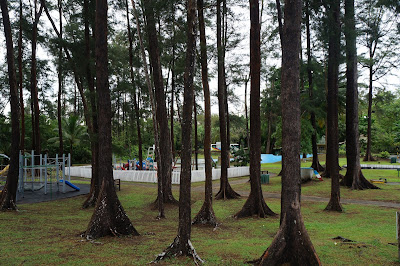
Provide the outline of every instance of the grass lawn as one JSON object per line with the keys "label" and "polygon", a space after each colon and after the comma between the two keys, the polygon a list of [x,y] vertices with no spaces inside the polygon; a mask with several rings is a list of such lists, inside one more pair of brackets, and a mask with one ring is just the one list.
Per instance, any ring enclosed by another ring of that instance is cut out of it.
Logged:
{"label": "grass lawn", "polygon": [[[135,227],[141,235],[137,237],[105,237],[92,242],[84,241],[79,234],[85,230],[94,209],[84,210],[80,208],[85,196],[43,203],[19,205],[19,212],[0,212],[0,265],[54,265],[58,264],[95,265],[103,264],[112,265],[144,265],[150,262],[172,242],[177,233],[178,207],[169,205],[166,210],[167,219],[159,221],[155,219],[157,211],[151,208],[156,196],[156,185],[128,183],[122,182],[121,190],[118,194],[124,208]],[[302,206],[303,217],[308,231],[318,255],[323,265],[398,265],[397,247],[389,244],[397,241],[395,236],[396,230],[395,215],[396,209],[352,204],[345,204],[345,213],[334,213],[323,211],[327,203],[303,201]],[[214,207],[220,226],[215,229],[207,227],[192,227],[192,242],[200,257],[206,261],[208,265],[245,265],[245,261],[258,258],[270,244],[279,226],[279,216],[265,219],[252,218],[236,220],[231,217],[242,208],[245,200],[214,201]],[[391,185],[383,184],[381,190],[357,191],[342,189],[342,197],[375,200],[380,200],[400,202],[399,185]],[[302,186],[302,194],[329,197],[330,179],[319,182],[315,181]],[[205,183],[194,183],[192,197],[192,217],[196,214],[203,202],[203,193],[197,189]],[[397,172],[390,170],[363,170],[368,179],[377,176],[386,176],[397,182]],[[280,192],[280,177],[271,177],[271,185],[263,185],[263,190],[269,192]],[[188,258],[174,258],[160,264],[165,265],[192,265],[193,261]],[[280,199],[268,199],[267,203],[273,211],[280,213]],[[281,164],[263,165],[262,168],[278,174]],[[249,191],[249,184],[232,185],[235,190]],[[356,241],[350,244],[331,239],[340,236]],[[216,185],[220,182],[214,181]]]}

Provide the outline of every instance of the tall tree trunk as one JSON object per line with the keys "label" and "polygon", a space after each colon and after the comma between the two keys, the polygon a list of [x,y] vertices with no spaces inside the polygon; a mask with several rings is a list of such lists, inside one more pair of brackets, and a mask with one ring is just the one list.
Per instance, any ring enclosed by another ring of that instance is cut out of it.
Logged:
{"label": "tall tree trunk", "polygon": [[[366,153],[364,159],[364,161],[374,161],[376,160],[372,157],[371,148],[371,138],[372,118],[372,102],[373,96],[372,98],[373,88],[373,64],[371,63],[368,67],[369,69],[369,83],[368,104],[368,115],[367,119],[368,123],[367,128],[367,144]],[[370,51],[370,63],[373,59],[373,57]]]}
{"label": "tall tree trunk", "polygon": [[333,0],[327,8],[328,20],[330,25],[329,34],[328,63],[328,82],[327,105],[327,165],[329,159],[329,175],[331,178],[331,198],[325,210],[336,211],[340,212],[343,211],[340,201],[339,167],[338,156],[339,156],[338,149],[338,78],[340,54],[340,36],[341,32],[340,21],[340,0]]}
{"label": "tall tree trunk", "polygon": [[37,43],[38,27],[39,19],[43,10],[43,5],[40,6],[39,11],[37,9],[37,0],[35,0],[34,3],[35,6],[34,11],[34,22],[32,26],[32,45],[31,68],[31,76],[30,85],[33,104],[33,112],[34,116],[33,118],[34,122],[34,126],[32,130],[34,131],[34,146],[35,154],[41,154],[40,132],[40,128],[39,126],[40,122],[39,120],[40,116],[39,101],[38,97],[37,76],[36,55]]}
{"label": "tall tree trunk", "polygon": [[219,109],[220,129],[221,151],[221,167],[220,188],[219,192],[216,194],[215,199],[233,199],[241,196],[233,190],[230,185],[228,179],[227,170],[229,162],[228,159],[229,154],[228,151],[229,147],[227,145],[227,132],[226,113],[225,96],[226,98],[225,89],[224,68],[223,53],[222,40],[221,17],[221,0],[217,0],[217,39],[218,61],[218,101]]}
{"label": "tall tree trunk", "polygon": [[[158,158],[160,153],[159,150],[159,130],[157,122],[157,116],[152,86],[151,84],[149,72],[147,65],[147,63],[143,41],[141,36],[141,32],[139,20],[134,0],[131,0],[133,10],[136,22],[137,29],[141,52],[141,57],[142,57],[145,74],[146,83],[147,85],[150,99],[153,121],[154,136],[155,142],[156,151],[156,155]],[[162,178],[159,178],[158,179],[158,196],[156,202],[158,206],[158,210],[159,212],[157,218],[165,218],[164,205],[164,191],[163,186],[164,186]],[[161,168],[159,166],[157,169],[157,175],[160,177],[162,172]]]}
{"label": "tall tree trunk", "polygon": [[222,0],[222,55],[223,78],[224,90],[224,96],[225,94],[224,100],[225,108],[226,130],[226,139],[227,155],[226,153],[227,159],[227,166],[229,169],[230,165],[230,147],[231,141],[230,136],[231,138],[230,131],[230,118],[229,114],[228,95],[228,89],[226,77],[226,73],[225,60],[226,56],[227,34],[228,23],[227,22],[227,7],[226,0]]}
{"label": "tall tree trunk", "polygon": [[[278,28],[280,39],[280,41],[282,49],[283,51],[283,33],[282,10],[280,3],[280,0],[276,0],[277,14],[278,24]],[[282,176],[284,165],[285,162],[282,159],[282,166],[281,170],[278,174],[278,176]]]}
{"label": "tall tree trunk", "polygon": [[[314,100],[313,85],[312,62],[311,49],[310,22],[310,0],[306,0],[306,21],[307,43],[307,70],[309,89],[309,96],[311,103]],[[311,119],[310,117],[312,128],[313,126],[313,131],[311,137],[312,149],[313,159],[311,167],[315,170],[319,172],[324,171],[324,167],[320,164],[318,156],[317,137],[317,132],[316,117],[315,113],[312,109],[310,113]]]}
{"label": "tall tree trunk", "polygon": [[187,41],[186,62],[184,80],[184,100],[182,130],[182,147],[181,158],[182,162],[180,186],[179,209],[179,217],[178,234],[172,244],[162,253],[156,258],[155,262],[168,257],[181,256],[188,256],[193,257],[195,261],[203,262],[198,256],[191,242],[191,157],[191,153],[192,149],[191,140],[192,123],[193,101],[194,93],[193,84],[196,38],[196,5],[195,0],[187,0],[187,22],[188,26],[187,31]]}
{"label": "tall tree trunk", "polygon": [[[171,140],[172,158],[175,163],[175,149],[174,130],[174,107],[175,81],[175,73],[174,69],[175,65],[175,59],[173,58],[172,61],[172,71],[171,76],[172,74],[171,81],[171,99],[170,114],[170,118],[171,136]],[[174,58],[174,53],[173,51],[173,56]]]}
{"label": "tall tree trunk", "polygon": [[20,150],[24,152],[25,146],[25,112],[24,108],[23,91],[23,79],[22,60],[23,56],[22,37],[22,20],[23,16],[22,9],[22,0],[20,0],[19,3],[19,27],[18,48],[18,60],[19,88],[19,97],[20,105],[21,113],[20,111],[21,119],[21,129]]}
{"label": "tall tree trunk", "polygon": [[272,118],[270,113],[268,113],[267,123],[268,123],[267,135],[266,150],[266,154],[271,154],[272,152],[271,142],[272,128]]}
{"label": "tall tree trunk", "polygon": [[[35,131],[34,129],[35,125],[35,121],[34,116],[35,118],[34,111],[34,106],[32,98],[32,96],[31,97],[30,105],[31,109],[31,122],[32,134],[31,139],[32,137],[32,143],[31,150],[35,150],[36,145],[35,144],[35,139],[36,139],[35,135]],[[31,95],[32,95],[32,91],[31,90]]]}
{"label": "tall tree trunk", "polygon": [[155,93],[157,120],[160,132],[163,132],[159,136],[159,145],[160,154],[157,166],[161,171],[159,177],[163,183],[163,196],[164,203],[171,203],[176,204],[177,200],[173,197],[172,190],[172,182],[171,178],[172,166],[171,145],[170,132],[168,125],[167,113],[165,105],[166,101],[163,83],[163,80],[158,43],[157,31],[156,31],[153,7],[153,0],[145,0],[145,9],[147,26],[147,32],[149,40],[149,50],[150,60],[152,67],[153,80],[155,89]]}
{"label": "tall tree trunk", "polygon": [[[176,50],[175,36],[176,32],[175,31],[175,14],[173,18],[173,23],[174,27],[173,28],[173,40],[172,55],[171,76],[171,96],[170,117],[171,137],[171,141],[172,157],[174,164],[175,162],[175,150],[174,129],[174,102],[175,86],[176,88],[175,81],[176,77],[175,76],[175,48]],[[173,11],[175,12],[175,8]]]}
{"label": "tall tree trunk", "polygon": [[204,125],[205,129],[204,138],[204,146],[205,168],[205,198],[202,207],[193,220],[192,224],[199,224],[216,226],[217,222],[214,211],[212,207],[212,170],[211,145],[211,115],[210,92],[208,78],[207,50],[205,30],[204,11],[203,12],[204,5],[203,0],[197,0],[197,5],[199,25],[200,39],[202,81],[204,94]]}
{"label": "tall tree trunk", "polygon": [[249,77],[246,77],[245,84],[245,97],[244,101],[245,107],[245,113],[246,127],[247,147],[251,146],[250,145],[250,140],[249,123],[248,113],[247,98],[247,87],[250,76],[249,74]]}
{"label": "tall tree trunk", "polygon": [[111,123],[111,103],[108,79],[108,59],[107,36],[107,0],[96,0],[96,21],[95,48],[96,60],[96,82],[98,101],[99,143],[103,143],[99,147],[99,175],[102,181],[102,184],[98,199],[96,203],[95,209],[85,234],[86,239],[91,239],[109,235],[117,236],[118,235],[139,235],[132,225],[121,204],[115,191],[112,166]]}
{"label": "tall tree trunk", "polygon": [[63,61],[62,54],[63,56],[62,37],[62,1],[58,0],[59,12],[59,25],[60,29],[59,42],[59,52],[58,73],[58,85],[59,87],[57,105],[57,117],[58,123],[59,145],[59,154],[61,155],[64,153],[63,148],[63,138],[62,125],[62,121],[61,116],[62,118],[61,101],[62,93],[63,89],[62,85],[63,85],[62,64],[62,59]]}
{"label": "tall tree trunk", "polygon": [[198,170],[198,138],[197,115],[196,98],[195,93],[193,99],[193,103],[194,121],[194,128],[195,138],[194,143],[195,161],[195,169]]}
{"label": "tall tree trunk", "polygon": [[346,87],[346,146],[347,170],[343,180],[344,185],[353,189],[359,190],[366,189],[378,189],[378,187],[370,183],[363,175],[361,170],[360,159],[359,130],[358,108],[357,63],[356,33],[355,26],[355,21],[354,0],[345,0],[345,21],[346,55],[346,76],[347,80]]}
{"label": "tall tree trunk", "polygon": [[320,261],[315,251],[311,241],[305,228],[300,208],[301,189],[300,170],[300,131],[301,127],[300,118],[300,102],[299,79],[300,74],[299,59],[300,36],[301,30],[301,19],[302,5],[301,0],[286,0],[285,4],[284,21],[281,38],[282,44],[282,75],[281,79],[282,121],[282,152],[284,164],[282,171],[282,182],[280,227],[270,246],[255,264],[262,265],[321,265]]}
{"label": "tall tree trunk", "polygon": [[1,12],[2,12],[4,32],[6,41],[7,53],[8,76],[9,80],[10,92],[11,118],[12,129],[11,134],[11,145],[10,164],[5,185],[0,195],[0,210],[17,210],[16,201],[16,196],[18,183],[19,169],[20,126],[19,115],[20,109],[18,95],[18,88],[16,78],[16,73],[14,61],[14,51],[12,38],[11,25],[9,17],[8,9],[6,0],[0,0]]}
{"label": "tall tree trunk", "polygon": [[263,218],[269,216],[273,216],[277,215],[267,206],[263,197],[261,185],[261,179],[260,175],[261,171],[261,165],[260,161],[261,155],[261,131],[260,108],[260,68],[261,63],[260,40],[259,1],[257,0],[250,0],[250,19],[251,23],[250,34],[250,73],[251,81],[250,104],[250,169],[250,179],[251,191],[249,196],[242,209],[235,216],[236,218],[249,217],[256,215]]}
{"label": "tall tree trunk", "polygon": [[125,1],[126,7],[127,21],[127,25],[129,44],[129,56],[130,72],[131,80],[133,88],[133,101],[134,105],[135,113],[138,143],[139,170],[142,170],[143,153],[142,144],[141,130],[140,119],[139,107],[137,102],[136,89],[134,78],[133,63],[133,42],[130,25],[129,16],[128,2],[127,0]]}
{"label": "tall tree trunk", "polygon": [[[85,32],[84,30],[85,38],[85,48],[86,64],[85,66],[87,83],[88,83],[89,94],[89,98],[91,110],[90,111],[90,116],[86,114],[87,118],[86,123],[92,126],[88,126],[88,130],[90,135],[91,141],[91,161],[92,169],[91,188],[88,196],[82,206],[84,208],[92,207],[95,206],[97,199],[99,195],[102,180],[99,179],[98,170],[98,161],[99,151],[98,132],[97,107],[96,94],[94,80],[92,73],[92,58],[91,56],[92,52],[90,46],[90,29],[89,25],[90,21],[90,13],[89,0],[84,0],[84,18]],[[81,92],[82,99],[83,103],[85,98]],[[89,109],[84,110],[84,113],[89,113]]]}

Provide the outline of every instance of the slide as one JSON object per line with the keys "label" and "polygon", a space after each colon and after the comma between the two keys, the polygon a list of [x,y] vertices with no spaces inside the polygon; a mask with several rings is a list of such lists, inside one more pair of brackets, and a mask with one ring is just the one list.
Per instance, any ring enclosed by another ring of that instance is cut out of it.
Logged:
{"label": "slide", "polygon": [[[70,182],[66,180],[65,183],[65,184],[78,191],[80,191],[80,188]],[[62,184],[63,180],[61,178],[59,182],[61,182]]]}
{"label": "slide", "polygon": [[314,171],[315,176],[316,174],[317,179],[319,179],[320,181],[324,181],[323,180],[319,173],[315,170]]}
{"label": "slide", "polygon": [[0,171],[0,176],[7,176],[9,167],[9,165],[7,165],[4,169]]}

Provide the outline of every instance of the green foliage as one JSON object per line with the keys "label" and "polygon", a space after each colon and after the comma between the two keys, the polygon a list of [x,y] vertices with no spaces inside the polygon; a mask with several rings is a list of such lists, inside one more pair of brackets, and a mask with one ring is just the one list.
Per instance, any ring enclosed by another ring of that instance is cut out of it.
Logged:
{"label": "green foliage", "polygon": [[6,119],[6,117],[1,114],[0,115],[0,153],[10,154],[11,141],[10,136],[11,132],[11,128],[10,121]]}
{"label": "green foliage", "polygon": [[233,152],[235,165],[238,166],[245,166],[249,164],[250,160],[249,154],[249,150],[247,149],[240,148]]}
{"label": "green foliage", "polygon": [[390,157],[390,153],[386,151],[382,151],[379,155],[380,158],[387,159]]}
{"label": "green foliage", "polygon": [[339,156],[345,156],[346,154],[346,145],[344,144],[342,145],[340,145],[339,148]]}
{"label": "green foliage", "polygon": [[[65,152],[63,153],[71,153],[73,163],[84,163],[90,162],[91,155],[89,141],[89,136],[87,132],[87,128],[81,124],[83,123],[78,116],[72,115],[67,119],[62,119],[63,140]],[[57,122],[53,120],[52,133],[53,131],[52,137],[47,140],[48,146],[54,153],[58,153],[59,142]]]}
{"label": "green foliage", "polygon": [[[380,88],[374,96],[373,101],[374,103],[372,117],[372,152],[377,153],[383,151],[387,151],[390,153],[396,153],[396,148],[400,143],[400,119],[397,118],[400,111],[400,103],[399,94]],[[364,151],[366,143],[365,139],[367,132],[367,95],[362,95],[360,107],[359,125],[361,147]]]}

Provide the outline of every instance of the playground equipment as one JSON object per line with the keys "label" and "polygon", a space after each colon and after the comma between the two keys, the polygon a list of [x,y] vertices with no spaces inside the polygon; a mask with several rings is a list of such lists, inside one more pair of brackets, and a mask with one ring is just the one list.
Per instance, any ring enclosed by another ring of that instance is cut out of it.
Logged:
{"label": "playground equipment", "polygon": [[155,145],[151,146],[148,148],[147,158],[154,158],[155,150]]}
{"label": "playground equipment", "polygon": [[320,176],[318,172],[311,167],[303,167],[299,170],[301,170],[301,180],[303,183],[308,181],[312,179],[314,174],[315,174],[317,179],[321,181],[323,181],[322,177]]}
{"label": "playground equipment", "polygon": [[378,184],[382,184],[387,183],[387,179],[385,178],[380,178],[378,179],[370,179],[370,182],[373,183]]}
{"label": "playground equipment", "polygon": [[36,191],[44,188],[44,194],[51,193],[53,192],[53,183],[55,181],[57,192],[60,192],[60,183],[62,186],[62,192],[65,193],[66,186],[69,186],[77,190],[81,190],[70,182],[70,176],[71,158],[70,154],[60,156],[56,155],[55,158],[51,158],[46,154],[35,155],[33,150],[30,154],[24,154],[20,151],[19,160],[19,177],[17,199],[24,196],[25,189],[26,190]]}
{"label": "playground equipment", "polygon": [[[113,156],[113,169],[116,170],[138,170],[140,169],[139,165],[139,161],[135,159],[137,158],[131,159],[126,160],[128,161],[119,158],[119,160],[114,154]],[[148,155],[146,159],[143,159],[142,164],[142,170],[154,170],[158,167],[156,167],[156,163],[154,161],[154,154],[155,146],[153,145],[154,146],[148,148]]]}
{"label": "playground equipment", "polygon": [[[6,181],[7,175],[8,173],[9,165],[8,163],[10,158],[7,156],[3,154],[0,154],[0,192],[2,191]],[[6,161],[7,159],[7,163]]]}
{"label": "playground equipment", "polygon": [[7,165],[4,169],[0,171],[0,176],[5,177],[3,176],[7,176],[9,168],[9,165]]}

